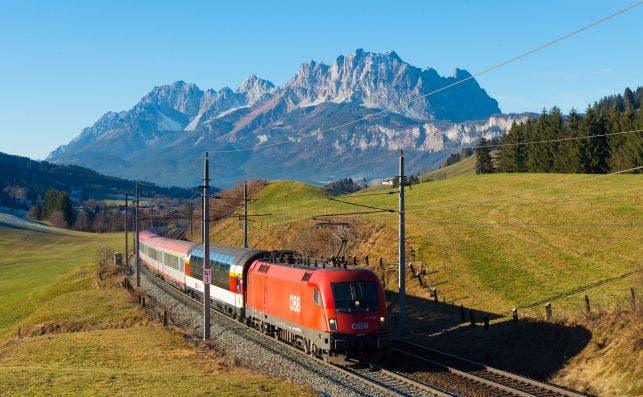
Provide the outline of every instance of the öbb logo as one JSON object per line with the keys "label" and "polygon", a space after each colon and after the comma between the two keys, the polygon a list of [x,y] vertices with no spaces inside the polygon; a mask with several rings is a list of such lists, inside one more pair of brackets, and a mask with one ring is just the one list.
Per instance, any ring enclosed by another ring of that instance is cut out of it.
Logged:
{"label": "\u00f6bb logo", "polygon": [[350,327],[354,330],[367,330],[368,328],[368,323],[352,323]]}
{"label": "\u00f6bb logo", "polygon": [[289,298],[289,307],[290,311],[296,312],[300,312],[301,308],[301,304],[300,297],[295,295],[290,295]]}

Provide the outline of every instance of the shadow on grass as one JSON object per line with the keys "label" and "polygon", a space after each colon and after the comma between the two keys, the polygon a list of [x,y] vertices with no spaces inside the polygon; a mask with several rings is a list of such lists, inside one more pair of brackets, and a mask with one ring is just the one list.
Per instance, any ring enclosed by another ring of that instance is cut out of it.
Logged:
{"label": "shadow on grass", "polygon": [[[473,310],[476,326],[471,326],[469,309],[465,308],[464,322],[459,306],[411,296],[407,296],[406,311],[406,332],[404,337],[423,345],[470,359],[494,367],[517,373],[544,381],[564,366],[566,362],[579,353],[591,341],[592,333],[586,328],[579,325],[568,325],[561,321],[551,322],[533,319],[522,319],[516,322],[500,314]],[[387,299],[391,302],[390,315],[392,329],[396,334],[398,317],[397,294],[387,293]],[[483,320],[486,315],[490,321],[489,330],[484,329]]]}

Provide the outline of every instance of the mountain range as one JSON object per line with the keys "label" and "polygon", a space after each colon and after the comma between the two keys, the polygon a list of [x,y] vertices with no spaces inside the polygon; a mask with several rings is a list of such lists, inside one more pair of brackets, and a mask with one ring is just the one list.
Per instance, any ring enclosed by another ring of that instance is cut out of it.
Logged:
{"label": "mountain range", "polygon": [[431,68],[420,69],[405,62],[394,52],[376,53],[359,50],[338,58],[330,65],[313,61],[303,64],[291,79],[281,87],[254,75],[249,76],[236,90],[228,88],[202,90],[194,84],[181,81],[154,88],[129,111],[108,112],[69,143],[54,150],[46,160],[50,162],[81,165],[110,175],[148,180],[163,185],[194,186],[202,179],[202,160],[205,150],[211,153],[214,183],[219,186],[228,186],[242,179],[258,178],[277,179],[296,179],[320,183],[347,177],[374,179],[396,174],[398,151],[405,148],[410,172],[433,169],[460,146],[473,144],[483,136],[490,137],[502,134],[515,122],[524,122],[530,114],[502,115],[498,105],[466,70],[456,69],[451,76],[444,77]]}

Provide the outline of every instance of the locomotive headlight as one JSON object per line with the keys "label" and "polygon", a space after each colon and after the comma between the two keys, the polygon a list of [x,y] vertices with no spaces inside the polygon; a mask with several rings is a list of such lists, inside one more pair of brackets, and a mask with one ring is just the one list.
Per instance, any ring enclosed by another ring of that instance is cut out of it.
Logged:
{"label": "locomotive headlight", "polygon": [[380,319],[380,323],[383,324],[385,323],[386,318],[383,316],[382,316],[378,319]]}
{"label": "locomotive headlight", "polygon": [[330,319],[329,320],[329,326],[330,330],[336,330],[338,329],[338,325],[336,319],[332,318]]}

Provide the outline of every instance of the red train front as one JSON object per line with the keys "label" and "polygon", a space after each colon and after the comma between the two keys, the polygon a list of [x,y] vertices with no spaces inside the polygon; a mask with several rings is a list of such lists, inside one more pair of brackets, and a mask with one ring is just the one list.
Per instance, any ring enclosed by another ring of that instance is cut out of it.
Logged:
{"label": "red train front", "polygon": [[383,287],[378,277],[371,270],[358,268],[316,267],[256,260],[250,267],[247,276],[246,317],[254,326],[296,345],[315,355],[330,358],[365,358],[378,356],[390,350],[390,332],[386,325],[386,305]]}

